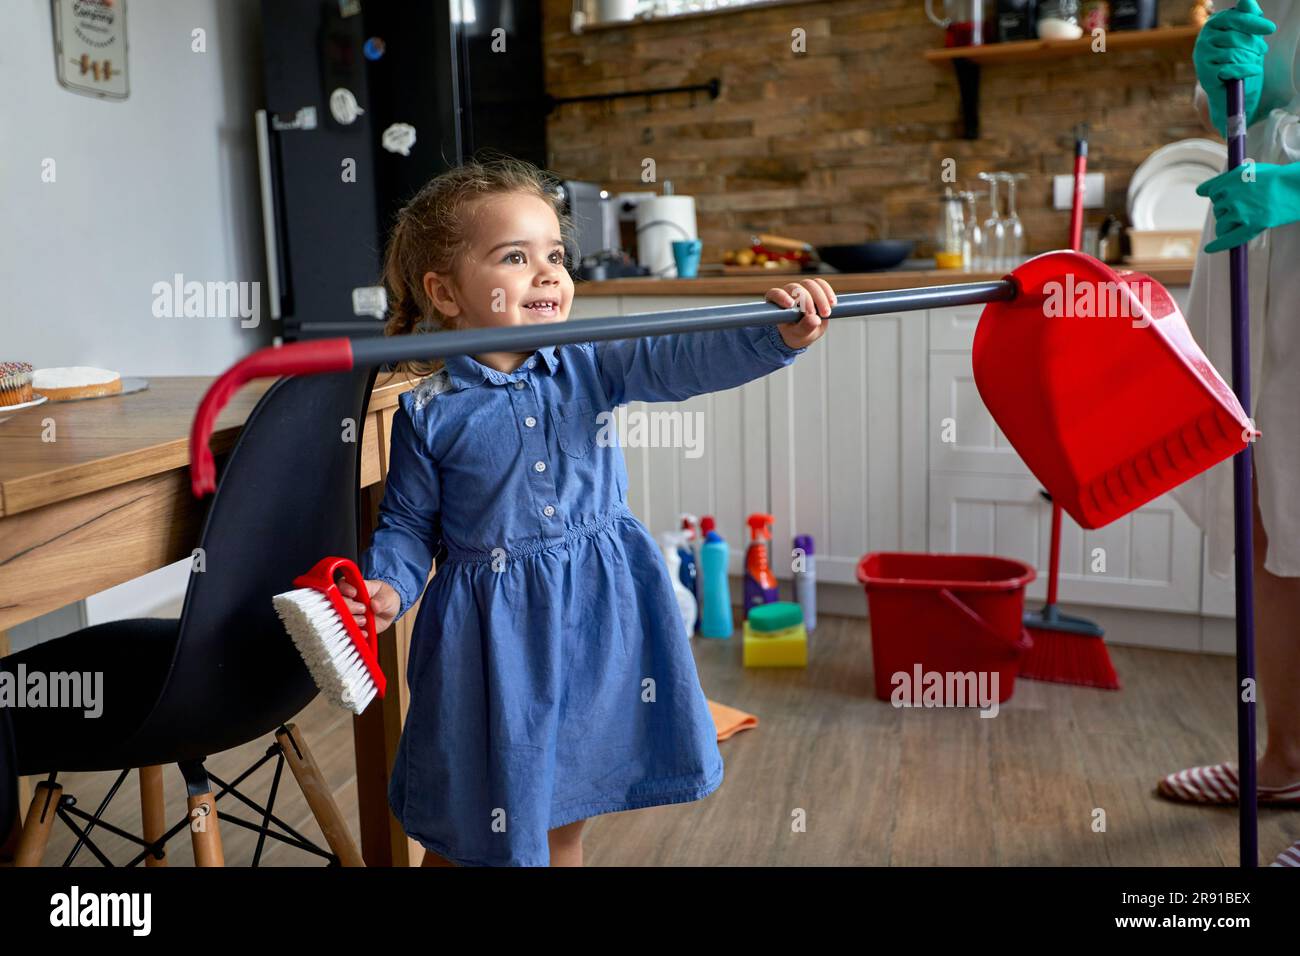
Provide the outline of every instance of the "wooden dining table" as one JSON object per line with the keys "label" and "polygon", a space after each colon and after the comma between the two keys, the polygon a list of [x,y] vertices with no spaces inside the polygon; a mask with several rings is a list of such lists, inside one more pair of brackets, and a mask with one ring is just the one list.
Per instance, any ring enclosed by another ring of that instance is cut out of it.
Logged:
{"label": "wooden dining table", "polygon": [[[199,376],[151,377],[145,391],[88,400],[44,403],[17,411],[0,421],[0,656],[9,653],[8,629],[191,556],[198,544],[206,502],[194,498],[190,489],[188,438],[193,415],[213,378]],[[415,865],[423,858],[419,844],[406,836],[388,806],[387,785],[409,701],[405,675],[413,613],[408,613],[380,636],[380,664],[388,680],[386,694],[352,722],[362,854],[368,866]],[[376,379],[362,433],[360,549],[369,546],[387,473],[391,427],[400,394],[417,383],[405,376],[380,373]],[[274,380],[262,379],[248,383],[232,397],[214,424],[211,445],[219,471],[254,405]],[[19,805],[26,808],[29,782],[24,780]]]}

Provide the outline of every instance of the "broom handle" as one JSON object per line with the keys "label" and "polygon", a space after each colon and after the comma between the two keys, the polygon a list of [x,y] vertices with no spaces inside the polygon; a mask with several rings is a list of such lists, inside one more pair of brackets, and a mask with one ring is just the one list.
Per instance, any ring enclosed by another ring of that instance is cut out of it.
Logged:
{"label": "broom handle", "polygon": [[[525,352],[553,345],[780,324],[798,321],[802,314],[798,307],[786,308],[765,301],[636,314],[532,325],[481,328],[417,335],[366,338],[352,341],[351,350],[355,366],[500,351]],[[933,287],[840,295],[828,318],[834,319],[1010,300],[1018,293],[1013,279]]]}
{"label": "broom handle", "polygon": [[1052,506],[1051,533],[1047,603],[1047,608],[1054,608],[1057,603],[1058,591],[1061,528],[1062,522],[1062,507],[1053,499]]}
{"label": "broom handle", "polygon": [[[1250,442],[1233,458],[1236,634],[1240,866],[1258,867],[1253,570],[1253,535],[1252,446]],[[1251,407],[1248,274],[1248,248],[1244,243],[1229,249],[1232,335],[1232,378],[1234,391],[1248,417]],[[1228,170],[1245,163],[1245,131],[1244,89],[1242,80],[1227,81]]]}
{"label": "broom handle", "polygon": [[[191,490],[196,499],[216,489],[216,468],[208,442],[221,409],[244,383],[254,378],[342,371],[382,364],[497,351],[525,352],[553,345],[798,322],[803,313],[799,306],[788,308],[767,301],[520,326],[489,327],[436,333],[351,339],[339,336],[259,349],[226,370],[211,385],[200,402],[190,429]],[[1013,300],[1019,292],[1016,281],[1009,276],[1000,280],[837,296],[828,319],[856,317]]]}
{"label": "broom handle", "polygon": [[[1077,252],[1081,251],[1088,145],[1086,124],[1081,124],[1076,130],[1075,143],[1075,162],[1070,230],[1071,249]],[[1051,534],[1047,602],[1047,608],[1055,608],[1058,598],[1061,530],[1062,524],[1062,507],[1054,499],[1052,503]]]}

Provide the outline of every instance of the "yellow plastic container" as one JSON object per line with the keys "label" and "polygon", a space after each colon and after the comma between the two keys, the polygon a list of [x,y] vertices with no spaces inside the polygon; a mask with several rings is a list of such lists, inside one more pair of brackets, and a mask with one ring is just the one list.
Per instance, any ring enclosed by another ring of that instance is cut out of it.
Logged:
{"label": "yellow plastic container", "polygon": [[770,632],[754,631],[747,619],[743,627],[743,663],[745,667],[807,667],[807,634],[805,626],[802,622],[794,626]]}

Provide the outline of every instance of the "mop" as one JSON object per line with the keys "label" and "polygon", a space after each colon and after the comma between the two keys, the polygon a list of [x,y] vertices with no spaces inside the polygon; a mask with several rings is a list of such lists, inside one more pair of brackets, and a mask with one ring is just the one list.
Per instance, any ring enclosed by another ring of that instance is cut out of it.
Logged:
{"label": "mop", "polygon": [[[1248,442],[1233,458],[1237,699],[1238,769],[1239,783],[1239,840],[1240,866],[1258,867],[1257,792],[1254,637],[1252,444]],[[1250,380],[1248,249],[1245,242],[1229,249],[1232,338],[1232,377],[1235,394],[1244,412],[1249,416],[1251,391]],[[1246,122],[1243,80],[1227,80],[1227,110],[1228,170],[1244,165]]]}

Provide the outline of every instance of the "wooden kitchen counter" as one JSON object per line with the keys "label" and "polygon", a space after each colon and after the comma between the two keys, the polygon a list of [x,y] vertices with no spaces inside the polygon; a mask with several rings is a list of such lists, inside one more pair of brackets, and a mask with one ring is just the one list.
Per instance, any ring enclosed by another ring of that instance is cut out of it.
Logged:
{"label": "wooden kitchen counter", "polygon": [[[951,270],[902,270],[865,273],[774,273],[747,275],[706,275],[691,279],[634,277],[575,283],[575,294],[592,296],[651,295],[665,296],[710,295],[748,297],[762,297],[769,288],[817,275],[828,280],[838,294],[884,291],[939,285],[998,280],[1004,273],[992,272],[963,272]],[[1172,260],[1167,264],[1136,267],[1166,287],[1190,285],[1192,260]],[[1130,267],[1116,265],[1117,270]]]}

